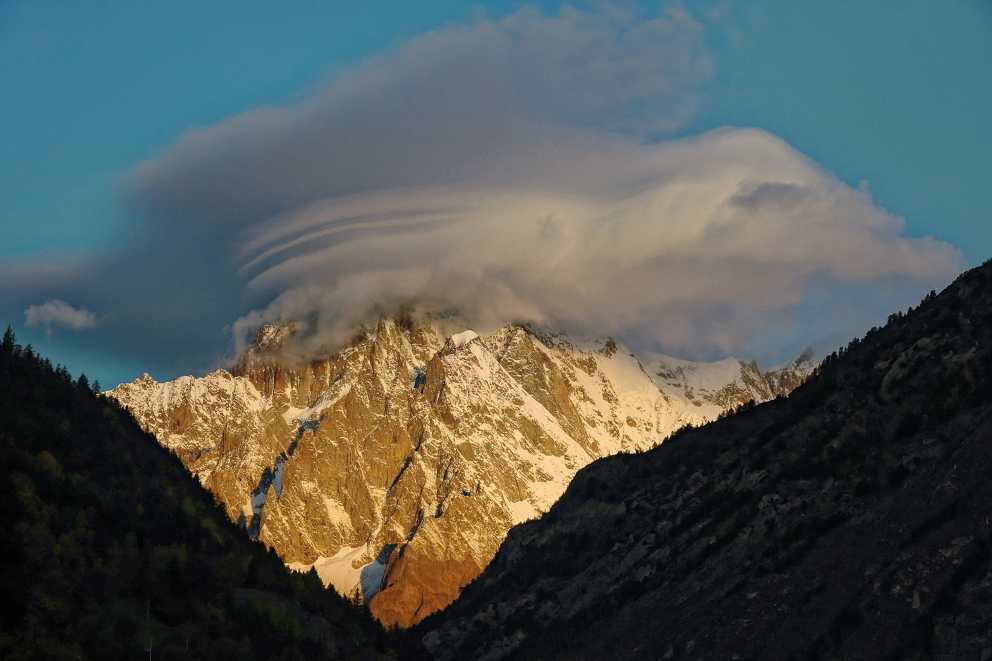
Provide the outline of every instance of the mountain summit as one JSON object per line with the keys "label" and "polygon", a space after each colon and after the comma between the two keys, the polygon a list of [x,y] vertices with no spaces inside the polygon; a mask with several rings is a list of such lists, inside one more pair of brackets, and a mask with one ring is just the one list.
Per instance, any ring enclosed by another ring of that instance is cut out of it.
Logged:
{"label": "mountain summit", "polygon": [[692,363],[658,355],[642,362],[611,339],[583,346],[564,336],[513,324],[482,336],[469,328],[449,335],[430,319],[386,318],[355,336],[350,345],[324,358],[301,361],[291,356],[292,325],[265,325],[233,369],[159,384],[146,376],[110,391],[162,445],[175,451],[186,466],[223,504],[229,516],[270,547],[293,569],[315,568],[325,583],[365,601],[382,623],[409,626],[448,604],[487,566],[512,526],[543,514],[559,498],[576,472],[598,457],[650,449],[684,425],[700,424],[746,402],[767,400],[789,391],[814,369],[809,355],[784,369],[764,373],[754,364],[731,359],[715,363]]}

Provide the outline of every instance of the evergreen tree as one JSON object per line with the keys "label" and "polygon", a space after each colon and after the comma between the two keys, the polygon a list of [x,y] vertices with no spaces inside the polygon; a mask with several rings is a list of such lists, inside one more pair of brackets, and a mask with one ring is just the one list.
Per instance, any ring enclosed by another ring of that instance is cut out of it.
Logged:
{"label": "evergreen tree", "polygon": [[0,349],[6,353],[12,353],[14,349],[16,339],[11,326],[8,325],[4,334],[2,342],[0,345]]}
{"label": "evergreen tree", "polygon": [[0,350],[0,513],[10,534],[0,535],[0,659],[133,659],[151,655],[156,659],[236,658],[308,659],[325,658],[422,658],[415,640],[384,631],[363,610],[323,586],[316,573],[300,574],[289,571],[272,551],[252,542],[177,459],[137,426],[132,416],[111,399],[95,396],[85,375],[71,380],[67,369],[16,345],[9,329]]}

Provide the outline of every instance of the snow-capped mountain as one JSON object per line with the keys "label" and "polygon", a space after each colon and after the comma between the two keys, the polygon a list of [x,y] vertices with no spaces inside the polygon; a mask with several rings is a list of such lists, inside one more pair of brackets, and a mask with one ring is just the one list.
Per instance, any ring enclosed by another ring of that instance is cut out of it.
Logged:
{"label": "snow-capped mountain", "polygon": [[448,336],[429,320],[387,319],[358,334],[348,346],[318,361],[291,362],[281,350],[295,331],[293,325],[264,326],[234,368],[160,384],[147,375],[107,392],[132,411],[139,423],[172,450],[238,521],[297,570],[315,569],[324,581],[346,594],[358,594],[383,623],[408,626],[450,603],[488,565],[511,526],[544,513],[559,497],[577,471],[595,459],[612,454],[649,449],[681,426],[709,421],[726,409],[751,400],[763,401],[788,392],[809,375],[815,365],[807,353],[790,365],[764,374],[755,364],[730,359],[714,363],[694,363],[657,355],[642,362],[611,339],[584,347],[561,335],[510,325],[485,336],[468,329]]}

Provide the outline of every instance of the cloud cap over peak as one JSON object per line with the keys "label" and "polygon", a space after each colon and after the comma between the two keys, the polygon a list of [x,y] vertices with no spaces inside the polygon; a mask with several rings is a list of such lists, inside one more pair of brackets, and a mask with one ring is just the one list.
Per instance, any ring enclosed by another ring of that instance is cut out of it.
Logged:
{"label": "cloud cap over peak", "polygon": [[[209,364],[230,330],[242,340],[259,324],[279,318],[308,321],[314,343],[332,343],[349,337],[355,325],[390,307],[416,305],[431,311],[456,309],[476,327],[526,320],[580,333],[616,335],[634,349],[706,357],[743,352],[780,360],[823,337],[847,338],[951,279],[965,264],[951,245],[905,235],[902,220],[876,205],[866,189],[847,186],[779,138],[759,129],[728,128],[671,140],[690,118],[713,66],[704,44],[709,26],[678,7],[654,15],[606,9],[597,13],[565,7],[553,15],[527,8],[498,19],[485,17],[433,31],[339,75],[310,98],[285,107],[256,109],[193,132],[131,173],[124,193],[133,223],[126,251],[100,260],[84,291],[49,288],[28,300],[63,297],[111,312],[100,323],[114,336],[114,349],[140,358],[152,353],[181,370]],[[214,355],[196,354],[197,346],[211,346]],[[181,351],[196,357],[180,363]]]}
{"label": "cloud cap over peak", "polygon": [[[762,131],[725,129],[689,139],[646,145],[630,141],[621,150],[577,150],[553,166],[553,176],[532,179],[527,187],[487,186],[410,187],[321,200],[258,227],[244,245],[242,269],[251,290],[276,295],[269,305],[242,318],[235,327],[244,336],[259,323],[280,318],[311,319],[322,332],[317,337],[341,340],[369,311],[412,301],[436,311],[451,307],[481,325],[524,319],[572,330],[614,334],[644,346],[689,352],[728,352],[741,350],[761,328],[784,322],[812,287],[832,283],[918,285],[951,278],[964,263],[953,248],[937,241],[904,237],[902,220],[877,207],[865,191],[846,186],[774,136]],[[598,173],[597,194],[578,193],[589,171]]]}
{"label": "cloud cap over peak", "polygon": [[344,74],[314,97],[294,106],[250,112],[185,137],[172,149],[133,173],[131,198],[171,222],[226,227],[230,253],[254,308],[234,322],[235,337],[244,340],[259,323],[280,318],[311,320],[315,342],[340,342],[366,317],[390,306],[415,304],[433,310],[453,308],[478,325],[524,320],[621,337],[636,347],[702,354],[742,351],[762,329],[796,322],[790,317],[812,288],[830,292],[832,282],[911,290],[950,279],[964,264],[954,249],[936,241],[904,237],[902,221],[876,206],[866,191],[846,186],[778,138],[762,130],[725,128],[694,137],[658,142],[647,138],[682,124],[711,65],[702,44],[706,27],[679,8],[651,17],[620,11],[597,15],[566,7],[554,16],[526,8],[499,20],[486,19],[438,30]]}

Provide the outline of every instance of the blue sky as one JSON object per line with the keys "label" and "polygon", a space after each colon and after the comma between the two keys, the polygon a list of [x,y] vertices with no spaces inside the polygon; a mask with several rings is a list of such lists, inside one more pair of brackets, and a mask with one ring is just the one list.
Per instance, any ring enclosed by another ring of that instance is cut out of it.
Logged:
{"label": "blue sky", "polygon": [[[520,10],[521,3],[420,2],[416,3],[333,3],[162,3],[156,8],[130,3],[58,3],[11,1],[0,4],[0,126],[0,175],[6,195],[0,222],[0,262],[27,269],[127,252],[145,230],[134,219],[134,208],[122,203],[122,184],[141,162],[157,158],[191,129],[213,125],[255,108],[298,103],[373,56],[396,49],[425,32],[473,22],[482,14],[497,19]],[[676,128],[645,139],[690,137],[721,126],[757,127],[772,133],[852,187],[865,181],[877,205],[905,219],[909,236],[931,235],[956,247],[971,265],[992,257],[992,203],[987,192],[991,141],[984,123],[992,114],[992,92],[987,68],[992,59],[992,2],[967,1],[947,3],[686,2],[686,11],[706,23],[704,45],[713,70],[693,91],[694,111]],[[74,371],[85,371],[107,384],[132,378],[146,367],[162,377],[213,366],[206,357],[229,351],[230,340],[218,322],[245,312],[238,301],[209,320],[210,331],[190,334],[197,351],[155,350],[130,343],[112,324],[116,311],[96,309],[101,325],[78,331],[25,326],[24,306],[56,297],[83,305],[55,287],[32,288],[19,280],[17,289],[0,289],[0,318],[11,320],[21,340],[32,342]],[[538,3],[544,12],[557,13],[557,3]],[[655,2],[637,9],[646,16],[659,7]],[[795,321],[798,334],[809,325]],[[75,280],[88,278],[84,267]]]}

